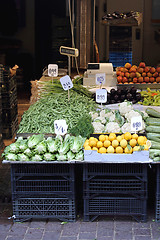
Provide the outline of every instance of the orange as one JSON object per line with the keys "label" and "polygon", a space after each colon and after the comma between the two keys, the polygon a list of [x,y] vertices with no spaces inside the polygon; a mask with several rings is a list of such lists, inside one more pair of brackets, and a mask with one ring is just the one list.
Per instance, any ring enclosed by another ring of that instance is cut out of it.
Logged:
{"label": "orange", "polygon": [[135,139],[131,139],[129,142],[130,146],[132,147],[136,146],[137,142],[137,140]]}
{"label": "orange", "polygon": [[112,142],[112,145],[115,149],[119,144],[118,140],[114,139]]}
{"label": "orange", "polygon": [[124,135],[124,137],[127,141],[131,139],[131,133],[130,132],[126,132]]}
{"label": "orange", "polygon": [[89,139],[89,146],[92,147],[96,147],[97,143],[95,139],[91,139],[90,141]]}
{"label": "orange", "polygon": [[123,148],[121,146],[117,146],[116,149],[116,153],[123,153]]}
{"label": "orange", "polygon": [[123,138],[120,142],[120,146],[124,148],[127,146],[127,141],[124,139]]}
{"label": "orange", "polygon": [[101,153],[106,153],[107,151],[108,150],[104,147],[100,147],[102,148],[99,148],[98,152]]}
{"label": "orange", "polygon": [[112,140],[116,139],[116,134],[114,133],[110,133],[108,139],[110,141],[114,141]]}
{"label": "orange", "polygon": [[109,147],[111,144],[112,143],[108,140],[105,140],[104,143],[104,147]]}
{"label": "orange", "polygon": [[107,153],[114,153],[114,147],[113,146],[109,146],[107,149]]}
{"label": "orange", "polygon": [[103,143],[100,141],[98,141],[96,145],[97,147],[98,148],[99,148],[103,147]]}
{"label": "orange", "polygon": [[137,140],[138,139],[138,135],[136,133],[132,135],[132,139],[136,139]]}
{"label": "orange", "polygon": [[99,141],[104,142],[106,140],[106,136],[104,135],[100,135],[99,137]]}

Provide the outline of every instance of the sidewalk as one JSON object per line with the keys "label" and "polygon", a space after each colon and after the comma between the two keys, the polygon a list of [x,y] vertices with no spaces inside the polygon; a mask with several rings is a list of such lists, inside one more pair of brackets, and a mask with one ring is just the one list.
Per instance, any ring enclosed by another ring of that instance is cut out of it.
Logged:
{"label": "sidewalk", "polygon": [[[63,223],[57,220],[53,221],[32,221],[20,223],[14,223],[5,216],[0,218],[0,240],[160,240],[160,223],[156,223],[154,220],[154,213],[152,210],[148,215],[148,219],[146,223],[139,223],[134,220],[130,218],[124,217],[115,217],[115,219],[112,217],[101,217],[93,222],[84,222],[82,218],[78,218],[76,222]],[[5,215],[9,214],[11,208],[11,204],[8,209],[8,214],[6,211]]]}

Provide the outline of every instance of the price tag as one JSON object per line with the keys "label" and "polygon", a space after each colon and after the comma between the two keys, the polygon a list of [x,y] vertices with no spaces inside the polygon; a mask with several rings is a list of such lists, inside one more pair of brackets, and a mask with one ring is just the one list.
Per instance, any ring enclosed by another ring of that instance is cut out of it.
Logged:
{"label": "price tag", "polygon": [[58,65],[56,64],[49,64],[48,67],[48,76],[55,77],[59,76],[58,75]]}
{"label": "price tag", "polygon": [[132,117],[131,120],[131,131],[135,131],[134,132],[142,130],[142,117],[140,116],[138,117]]}
{"label": "price tag", "polygon": [[96,92],[96,102],[99,103],[106,103],[107,101],[107,90],[105,89],[97,89]]}
{"label": "price tag", "polygon": [[67,125],[65,120],[55,120],[54,122],[54,126],[55,134],[60,135],[65,135],[67,133],[68,125]]}
{"label": "price tag", "polygon": [[99,73],[97,74],[96,75],[96,83],[97,85],[101,85],[105,84],[105,73]]}
{"label": "price tag", "polygon": [[73,85],[72,81],[68,75],[65,76],[61,78],[60,79],[61,84],[64,90],[68,90],[72,88],[73,86]]}

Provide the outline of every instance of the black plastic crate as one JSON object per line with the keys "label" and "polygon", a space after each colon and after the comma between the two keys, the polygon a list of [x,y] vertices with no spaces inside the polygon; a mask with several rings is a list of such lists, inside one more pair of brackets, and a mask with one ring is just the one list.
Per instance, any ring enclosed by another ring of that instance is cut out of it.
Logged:
{"label": "black plastic crate", "polygon": [[160,222],[160,165],[158,164],[156,164],[156,172],[157,170],[156,175],[156,222]]}
{"label": "black plastic crate", "polygon": [[145,199],[131,198],[121,197],[115,196],[117,197],[112,197],[98,196],[100,197],[89,198],[85,198],[84,201],[84,221],[92,221],[96,219],[97,217],[102,216],[108,215],[109,216],[129,216],[133,217],[136,221],[140,222],[146,222],[147,218],[147,200]]}
{"label": "black plastic crate", "polygon": [[156,222],[160,222],[160,196],[157,196],[156,199]]}
{"label": "black plastic crate", "polygon": [[127,196],[136,196],[147,197],[147,179],[144,181],[135,177],[128,177],[118,176],[113,177],[103,176],[95,176],[97,177],[93,177],[91,180],[85,181],[83,183],[84,196],[90,196],[94,194],[101,194],[105,193],[110,194],[123,194]]}
{"label": "black plastic crate", "polygon": [[9,93],[2,94],[2,109],[11,108],[15,106],[15,104],[16,106],[18,102],[17,99],[17,88],[15,87],[8,92]]}
{"label": "black plastic crate", "polygon": [[13,138],[13,137],[16,133],[18,129],[18,117],[11,123],[7,125],[9,126],[3,126],[3,123],[2,125],[3,129],[2,127],[2,134],[4,139],[9,139]]}
{"label": "black plastic crate", "polygon": [[52,164],[46,163],[48,164],[11,164],[11,175],[12,193],[15,194],[24,194],[22,195],[28,194],[26,195],[32,194],[30,195],[37,194],[48,194],[48,196],[52,194],[66,195],[73,196],[75,195],[75,183],[74,168],[74,164],[64,164],[62,163],[58,164],[54,163]]}
{"label": "black plastic crate", "polygon": [[83,181],[87,181],[97,176],[101,176],[114,177],[112,176],[120,177],[118,176],[127,177],[131,177],[139,179],[141,181],[146,181],[147,179],[147,164],[135,163],[111,163],[107,164],[103,163],[85,163],[83,166]]}
{"label": "black plastic crate", "polygon": [[18,197],[16,198],[12,201],[13,205],[13,215],[15,215],[15,221],[26,221],[32,219],[58,219],[62,221],[69,221],[71,222],[76,220],[75,201],[75,200],[76,199],[63,196],[64,197],[54,196],[50,196],[46,195],[48,196],[38,196],[22,197]]}
{"label": "black plastic crate", "polygon": [[14,88],[18,86],[17,85],[16,76],[15,75],[11,77],[8,75],[3,75],[2,81],[1,84],[1,88],[2,94],[4,93],[8,93],[10,91]]}
{"label": "black plastic crate", "polygon": [[3,109],[2,112],[2,119],[3,125],[4,127],[8,126],[8,124],[13,122],[17,117],[18,119],[18,108],[16,103],[15,106],[9,109]]}

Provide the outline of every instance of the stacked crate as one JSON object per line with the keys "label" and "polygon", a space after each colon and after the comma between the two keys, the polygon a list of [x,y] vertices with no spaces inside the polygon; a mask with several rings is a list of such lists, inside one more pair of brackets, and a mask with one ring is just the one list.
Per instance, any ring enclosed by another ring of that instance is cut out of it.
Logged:
{"label": "stacked crate", "polygon": [[122,163],[118,164],[94,163],[85,163],[83,169],[83,184],[84,214],[84,221],[89,221],[94,219],[101,215],[109,215],[114,216],[123,215],[130,216],[134,218],[138,221],[146,221],[147,195],[147,164],[136,164]]}
{"label": "stacked crate", "polygon": [[1,90],[2,86],[1,88],[2,76],[2,65],[0,65],[0,151],[3,146],[2,131],[2,103]]}
{"label": "stacked crate", "polygon": [[157,171],[156,180],[156,222],[160,222],[160,166],[158,163],[156,166]]}
{"label": "stacked crate", "polygon": [[58,219],[62,221],[75,221],[76,217],[75,208],[75,191],[74,168],[74,164],[54,163],[30,164],[20,164],[12,163],[11,166],[11,179],[12,193],[13,213],[15,216],[15,221],[20,221],[32,219]]}
{"label": "stacked crate", "polygon": [[4,139],[8,139],[13,137],[16,132],[18,128],[18,119],[17,100],[17,92],[16,75],[10,76],[10,72],[9,67],[5,67],[1,66],[2,75],[1,88],[2,109],[2,134]]}

